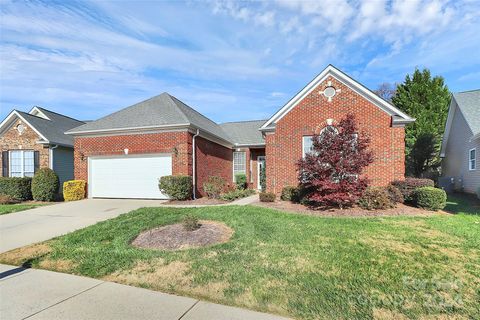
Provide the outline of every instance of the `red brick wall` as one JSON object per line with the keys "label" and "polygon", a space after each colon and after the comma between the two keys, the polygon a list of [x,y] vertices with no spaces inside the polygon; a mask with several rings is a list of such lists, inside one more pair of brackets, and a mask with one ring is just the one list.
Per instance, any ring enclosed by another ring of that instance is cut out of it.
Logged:
{"label": "red brick wall", "polygon": [[232,166],[233,150],[197,136],[196,141],[196,166],[197,188],[196,192],[198,197],[205,196],[203,189],[203,183],[207,180],[209,176],[218,176],[223,177],[228,184],[232,184],[233,167]]}
{"label": "red brick wall", "polygon": [[172,173],[175,175],[192,175],[191,158],[192,144],[192,135],[186,131],[181,132],[170,132],[145,134],[87,137],[75,137],[75,150],[74,155],[75,179],[80,179],[87,180],[88,176],[88,161],[87,157],[92,156],[121,155],[124,154],[124,149],[129,149],[129,154],[168,153],[172,154]]}
{"label": "red brick wall", "polygon": [[[297,179],[296,162],[302,157],[302,137],[313,133],[326,125],[326,119],[333,119],[338,122],[349,113],[355,114],[360,131],[370,136],[371,140],[370,148],[374,151],[375,161],[366,169],[366,176],[371,179],[372,185],[386,185],[394,179],[402,179],[404,175],[404,127],[391,127],[391,117],[385,112],[334,78],[329,77],[308,95],[294,108],[280,120],[276,123],[276,132],[266,136],[266,146],[267,190],[279,193],[285,185],[297,185]],[[333,86],[341,91],[334,96],[331,102],[328,102],[326,97],[320,93],[327,85],[327,81],[332,81]]]}

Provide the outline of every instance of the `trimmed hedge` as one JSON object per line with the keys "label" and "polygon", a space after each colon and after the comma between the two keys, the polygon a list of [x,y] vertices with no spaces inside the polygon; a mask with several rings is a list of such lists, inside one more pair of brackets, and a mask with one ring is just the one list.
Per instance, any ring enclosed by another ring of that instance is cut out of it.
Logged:
{"label": "trimmed hedge", "polygon": [[31,188],[32,178],[28,177],[23,178],[17,177],[0,177],[0,194],[8,196],[15,200],[22,201],[32,200],[32,193]]}
{"label": "trimmed hedge", "polygon": [[219,198],[221,193],[225,190],[226,185],[226,181],[222,177],[216,176],[209,176],[206,181],[203,185],[204,192],[206,193],[208,198],[218,199]]}
{"label": "trimmed hedge", "polygon": [[441,189],[432,187],[422,187],[414,190],[414,197],[416,205],[421,208],[425,209],[434,210],[434,211],[443,209],[446,205],[447,196],[445,191]]}
{"label": "trimmed hedge", "polygon": [[246,197],[254,194],[255,192],[256,191],[252,189],[248,189],[240,190],[236,189],[229,192],[225,193],[220,196],[220,199],[226,201],[232,201],[237,199]]}
{"label": "trimmed hedge", "polygon": [[268,192],[263,192],[259,194],[259,198],[260,202],[274,202],[276,198],[276,195],[274,193]]}
{"label": "trimmed hedge", "polygon": [[59,186],[59,179],[56,173],[52,169],[48,168],[40,168],[35,174],[32,180],[32,195],[34,200],[39,201],[54,201],[58,194]]}
{"label": "trimmed hedge", "polygon": [[65,201],[74,201],[84,199],[85,197],[86,181],[84,180],[72,180],[68,181],[65,181],[63,185],[63,196]]}
{"label": "trimmed hedge", "polygon": [[404,179],[406,180],[397,180],[392,182],[392,185],[398,188],[403,195],[405,201],[410,202],[414,201],[413,194],[415,190],[415,189],[423,187],[434,187],[434,181],[430,179],[408,178]]}
{"label": "trimmed hedge", "polygon": [[371,210],[382,210],[391,208],[395,206],[395,203],[391,201],[390,196],[386,188],[378,187],[368,187],[362,196],[359,200],[359,206],[364,209]]}
{"label": "trimmed hedge", "polygon": [[288,201],[298,201],[299,197],[299,192],[298,188],[291,186],[287,186],[283,188],[281,194],[281,200]]}
{"label": "trimmed hedge", "polygon": [[159,179],[159,187],[160,191],[174,200],[188,200],[192,198],[193,184],[191,176],[177,175],[179,176],[173,176],[164,176]]}
{"label": "trimmed hedge", "polygon": [[247,178],[246,174],[242,173],[238,173],[240,174],[235,174],[235,180],[236,188],[239,190],[245,190],[247,187]]}

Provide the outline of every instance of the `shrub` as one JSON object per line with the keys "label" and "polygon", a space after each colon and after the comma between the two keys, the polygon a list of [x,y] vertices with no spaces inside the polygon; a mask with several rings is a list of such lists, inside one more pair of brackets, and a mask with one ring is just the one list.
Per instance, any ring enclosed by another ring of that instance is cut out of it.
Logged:
{"label": "shrub", "polygon": [[39,201],[54,201],[58,193],[59,187],[59,179],[56,173],[52,170],[48,168],[40,168],[35,174],[32,180],[32,195],[34,200]]}
{"label": "shrub", "polygon": [[159,187],[160,191],[174,200],[186,200],[191,199],[192,195],[193,186],[192,177],[183,175],[173,176],[164,176],[159,179]]}
{"label": "shrub", "polygon": [[32,200],[32,193],[31,188],[32,178],[27,177],[23,178],[17,177],[0,177],[0,194],[10,196],[14,200],[23,201]]}
{"label": "shrub", "polygon": [[226,181],[222,177],[216,176],[209,176],[207,180],[203,185],[204,192],[207,194],[208,198],[218,199],[220,195],[225,189],[226,185]]}
{"label": "shrub", "polygon": [[251,195],[255,193],[255,190],[251,189],[238,190],[237,188],[237,190],[233,190],[223,194],[220,197],[221,200],[228,201],[232,201],[237,199],[246,197]]}
{"label": "shrub", "polygon": [[259,194],[259,200],[262,202],[274,202],[276,198],[276,195],[274,193],[268,192],[263,192]]}
{"label": "shrub", "polygon": [[363,209],[372,210],[382,210],[394,207],[394,203],[390,199],[388,191],[384,188],[380,187],[368,187],[362,196],[359,200],[359,204]]}
{"label": "shrub", "polygon": [[403,195],[399,189],[393,185],[390,185],[386,187],[386,190],[392,203],[402,203],[404,202],[404,198]]}
{"label": "shrub", "polygon": [[355,204],[361,196],[368,185],[368,179],[361,176],[364,170],[373,160],[373,153],[369,148],[370,138],[358,130],[354,115],[349,113],[346,118],[342,119],[336,128],[329,126],[318,135],[314,135],[312,139],[312,151],[306,154],[297,164],[299,184],[308,191],[306,198],[313,205],[346,207]]}
{"label": "shrub", "polygon": [[11,196],[7,195],[0,194],[0,205],[7,204],[11,204],[16,202]]}
{"label": "shrub", "polygon": [[187,214],[183,219],[182,223],[183,227],[186,231],[193,231],[199,229],[200,227],[199,221],[197,217],[193,215],[189,214]]}
{"label": "shrub", "polygon": [[80,200],[85,198],[85,195],[86,181],[82,180],[71,180],[69,181],[65,181],[63,185],[63,196],[65,201],[73,201]]}
{"label": "shrub", "polygon": [[242,173],[237,173],[239,174],[235,174],[235,180],[236,188],[239,190],[245,190],[247,187],[247,179],[246,174]]}
{"label": "shrub", "polygon": [[299,193],[298,188],[291,186],[287,186],[283,188],[281,194],[281,200],[288,201],[298,201],[299,195]]}
{"label": "shrub", "polygon": [[422,187],[434,187],[434,181],[429,179],[426,179],[412,178],[409,177],[404,180],[397,180],[392,182],[392,185],[398,188],[403,195],[405,201],[410,202],[414,201],[413,197],[413,193],[415,189]]}
{"label": "shrub", "polygon": [[414,199],[417,206],[424,209],[435,210],[439,210],[443,209],[446,205],[447,196],[445,191],[441,189],[432,187],[423,187],[417,188],[414,192]]}

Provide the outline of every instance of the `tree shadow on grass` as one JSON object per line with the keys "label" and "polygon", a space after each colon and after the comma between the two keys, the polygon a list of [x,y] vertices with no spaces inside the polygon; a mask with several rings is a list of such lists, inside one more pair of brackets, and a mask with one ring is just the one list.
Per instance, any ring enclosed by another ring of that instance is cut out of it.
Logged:
{"label": "tree shadow on grass", "polygon": [[444,210],[456,214],[461,214],[480,215],[480,201],[475,195],[463,193],[452,193],[448,195],[447,204]]}

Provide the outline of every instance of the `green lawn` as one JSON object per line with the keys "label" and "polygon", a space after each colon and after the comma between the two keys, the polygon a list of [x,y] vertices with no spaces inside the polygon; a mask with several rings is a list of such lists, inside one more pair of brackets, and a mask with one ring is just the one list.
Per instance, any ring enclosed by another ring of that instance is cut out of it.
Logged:
{"label": "green lawn", "polygon": [[16,212],[30,209],[45,205],[46,204],[38,203],[34,203],[28,204],[20,203],[18,204],[4,204],[0,205],[0,215]]}
{"label": "green lawn", "polygon": [[[425,217],[326,218],[286,213],[252,206],[238,206],[191,208],[144,208],[43,243],[19,249],[0,255],[0,262],[18,264],[26,261],[36,267],[68,272],[196,298],[304,319],[394,319],[434,317],[480,319],[480,215],[466,214],[474,211],[459,197],[457,207],[466,212],[453,215],[441,214]],[[231,241],[217,246],[175,252],[144,250],[130,246],[130,241],[143,230],[177,222],[187,213],[193,213],[202,219],[223,221],[235,230]]]}

